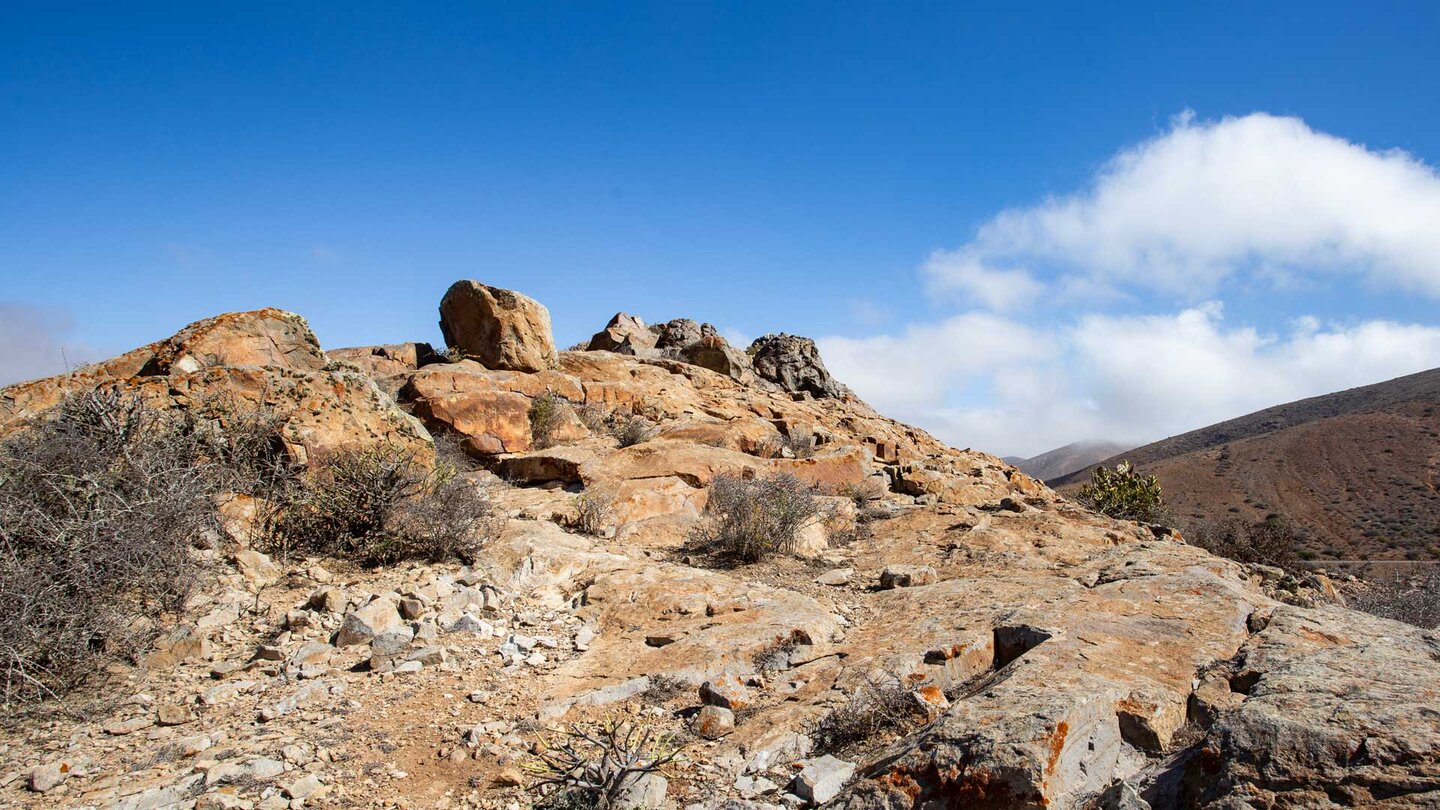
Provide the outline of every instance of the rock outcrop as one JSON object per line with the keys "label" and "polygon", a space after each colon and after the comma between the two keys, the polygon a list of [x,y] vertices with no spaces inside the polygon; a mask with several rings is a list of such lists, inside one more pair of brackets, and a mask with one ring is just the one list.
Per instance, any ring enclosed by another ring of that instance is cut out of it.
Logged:
{"label": "rock outcrop", "polygon": [[639,318],[625,313],[617,313],[604,328],[593,336],[587,345],[588,351],[610,351],[627,355],[660,356],[656,350],[658,335]]}
{"label": "rock outcrop", "polygon": [[775,383],[787,391],[808,393],[816,397],[842,397],[850,392],[832,377],[822,362],[818,349],[813,339],[781,333],[777,335],[769,335],[756,339],[748,350],[755,373],[761,377]]}
{"label": "rock outcrop", "polygon": [[[1128,808],[1435,807],[1440,795],[1440,635],[1344,609],[1318,586],[1301,606],[1281,602],[1273,571],[1214,557],[1174,536],[1092,513],[991,456],[947,447],[922,431],[882,417],[853,396],[831,396],[802,344],[789,343],[765,385],[683,361],[605,351],[561,352],[554,368],[506,371],[473,360],[410,364],[408,353],[346,355],[376,375],[402,378],[400,402],[434,430],[458,435],[487,468],[463,474],[490,487],[503,526],[470,564],[425,562],[332,575],[330,562],[212,551],[219,585],[194,597],[183,626],[168,634],[143,675],[116,667],[117,698],[98,704],[93,717],[48,716],[7,724],[0,736],[0,803],[28,806],[470,806],[526,806],[536,747],[566,723],[622,719],[686,745],[685,755],[633,792],[653,806],[741,807],[818,804],[857,810],[944,808]],[[228,317],[159,344],[69,376],[0,391],[7,421],[38,413],[67,388],[101,381],[140,387],[178,408],[212,390],[261,393],[282,384],[300,400],[292,439],[364,436],[398,408],[358,372],[329,364],[298,318],[268,311]],[[790,471],[815,488],[824,519],[805,526],[806,561],[781,556],[753,566],[722,565],[696,538],[717,475],[757,476]],[[536,448],[529,409],[549,392],[571,401],[593,427]],[[643,418],[654,430],[625,447],[605,427]],[[669,330],[688,348],[709,338],[683,323],[657,335],[657,351]],[[782,439],[814,452],[794,458],[775,452]],[[373,400],[348,399],[349,378]]]}
{"label": "rock outcrop", "polygon": [[0,434],[16,429],[29,419],[39,417],[71,394],[98,387],[115,387],[136,393],[161,408],[198,409],[222,423],[229,408],[266,408],[281,422],[281,437],[293,460],[304,465],[314,455],[366,444],[388,443],[409,449],[423,457],[431,453],[430,435],[416,419],[400,409],[365,373],[333,365],[302,317],[275,308],[216,316],[191,324],[170,338],[133,351],[115,359],[66,374],[0,389]]}
{"label": "rock outcrop", "polygon": [[440,303],[440,327],[447,344],[491,369],[533,372],[555,367],[557,360],[548,310],[538,302],[514,291],[488,286],[472,280],[461,280],[450,287]]}

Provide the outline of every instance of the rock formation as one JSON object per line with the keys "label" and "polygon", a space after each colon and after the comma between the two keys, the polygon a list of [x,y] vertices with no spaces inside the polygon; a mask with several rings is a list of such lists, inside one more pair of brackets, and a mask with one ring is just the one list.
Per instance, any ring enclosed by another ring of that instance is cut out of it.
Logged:
{"label": "rock formation", "polygon": [[610,351],[631,355],[659,356],[655,351],[658,337],[640,318],[623,313],[617,313],[603,329],[592,337],[587,346],[588,351]]}
{"label": "rock formation", "polygon": [[778,335],[767,335],[754,341],[747,352],[751,357],[755,373],[790,392],[807,392],[816,397],[842,397],[849,391],[831,376],[821,360],[818,349],[812,339],[782,333]]}
{"label": "rock formation", "polygon": [[[768,808],[818,803],[847,808],[1435,807],[1440,789],[1440,635],[1331,605],[1323,589],[1276,581],[1284,573],[1214,557],[1169,533],[1091,513],[992,456],[945,446],[921,430],[885,418],[852,396],[817,395],[823,367],[794,339],[774,351],[778,380],[745,382],[693,363],[599,351],[565,352],[536,370],[495,369],[487,361],[373,363],[371,373],[404,377],[399,401],[434,429],[460,435],[488,467],[465,475],[491,486],[505,526],[471,565],[415,563],[367,572],[325,559],[272,560],[245,548],[216,552],[217,583],[198,597],[143,670],[117,669],[94,713],[16,720],[0,731],[0,803],[30,806],[204,807],[395,806],[507,807],[533,801],[534,749],[569,723],[621,718],[674,736],[686,756],[627,790],[637,807]],[[183,408],[200,387],[249,394],[283,382],[304,403],[291,434],[296,443],[399,432],[412,419],[354,370],[334,370],[298,317],[270,310],[203,321],[174,338],[84,371],[2,390],[0,417],[10,430],[79,385],[137,385]],[[825,518],[806,526],[802,554],[742,567],[718,566],[693,539],[717,475],[756,476],[790,471],[820,492]],[[540,396],[563,396],[595,426],[536,448],[527,415]],[[622,447],[607,427],[635,418],[652,426],[645,439]],[[479,359],[517,351],[513,337],[490,331],[494,345],[470,347]],[[773,451],[786,438],[808,441],[814,454],[793,459]],[[579,511],[603,503],[602,522],[580,532]],[[706,336],[684,324],[670,331],[689,348]]]}
{"label": "rock formation", "polygon": [[466,280],[457,282],[448,289],[440,304],[440,326],[447,344],[491,369],[533,372],[555,367],[556,354],[548,311],[543,305],[519,293]]}
{"label": "rock formation", "polygon": [[264,407],[283,421],[283,440],[293,460],[305,464],[311,456],[350,446],[388,442],[428,455],[432,439],[419,421],[400,409],[364,372],[332,364],[302,317],[281,310],[267,309],[213,317],[191,324],[170,338],[129,352],[120,357],[66,374],[0,389],[0,435],[19,428],[29,419],[39,417],[69,394],[95,387],[116,387],[137,392],[153,404],[165,408],[221,410],[236,407]]}

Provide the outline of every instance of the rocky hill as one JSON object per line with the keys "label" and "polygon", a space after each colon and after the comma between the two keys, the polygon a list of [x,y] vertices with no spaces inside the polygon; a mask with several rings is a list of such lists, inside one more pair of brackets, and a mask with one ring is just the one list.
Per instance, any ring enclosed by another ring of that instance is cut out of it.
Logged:
{"label": "rocky hill", "polygon": [[[1435,370],[1274,407],[1122,453],[1104,463],[1127,459],[1159,477],[1167,497],[1183,521],[1234,515],[1257,521],[1271,514],[1281,514],[1302,528],[1308,552],[1322,559],[1440,560],[1440,425],[1435,412],[1440,405],[1440,370]],[[1089,468],[1049,482],[1062,491],[1073,492],[1089,477]]]}
{"label": "rocky hill", "polygon": [[1082,441],[1072,443],[1046,452],[1027,459],[1007,457],[1005,460],[1032,477],[1042,481],[1049,481],[1092,466],[1096,463],[1131,449],[1129,445],[1105,441]]}
{"label": "rocky hill", "polygon": [[[673,321],[657,329],[620,314],[582,351],[555,352],[544,307],[520,294],[462,281],[441,304],[448,354],[418,343],[324,351],[299,316],[272,310],[217,316],[101,365],[0,391],[0,432],[21,432],[71,392],[115,385],[182,412],[215,391],[280,408],[279,437],[291,458],[310,465],[338,446],[400,445],[431,454],[432,436],[456,439],[479,466],[466,478],[490,491],[504,521],[470,564],[412,562],[366,570],[340,559],[269,556],[249,547],[254,510],[225,503],[224,536],[197,545],[212,575],[142,663],[119,665],[63,699],[13,712],[0,733],[0,803],[27,808],[529,807],[551,761],[595,748],[564,730],[619,728],[620,748],[646,761],[675,755],[657,772],[631,774],[615,798],[618,808],[819,806],[854,808],[1435,807],[1440,792],[1440,635],[1344,609],[1329,582],[1217,559],[1171,535],[1088,512],[992,456],[949,448],[922,431],[880,416],[831,379],[806,340],[776,335],[743,353],[694,322]],[[788,472],[814,488],[828,508],[803,526],[791,553],[741,565],[713,555],[694,530],[721,501],[715,481],[760,480]]]}

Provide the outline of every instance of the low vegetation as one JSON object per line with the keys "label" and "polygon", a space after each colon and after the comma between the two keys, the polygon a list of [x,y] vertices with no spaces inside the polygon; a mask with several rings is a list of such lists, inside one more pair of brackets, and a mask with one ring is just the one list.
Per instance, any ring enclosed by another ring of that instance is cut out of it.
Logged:
{"label": "low vegetation", "polygon": [[585,492],[576,497],[574,503],[575,513],[570,522],[570,527],[573,531],[592,536],[601,536],[613,524],[614,514],[609,500],[597,493]]}
{"label": "low vegetation", "polygon": [[532,400],[529,412],[529,418],[533,443],[539,448],[546,448],[553,445],[556,431],[561,427],[567,412],[571,407],[567,399],[551,391],[547,391]]}
{"label": "low vegetation", "polygon": [[625,419],[615,421],[611,431],[617,440],[620,448],[630,447],[650,440],[655,436],[656,428],[654,423],[642,416],[632,416]]}
{"label": "low vegetation", "polygon": [[1076,499],[1093,510],[1114,518],[1156,524],[1168,524],[1172,520],[1165,503],[1158,479],[1153,475],[1143,476],[1127,461],[1123,461],[1112,469],[1101,465],[1093,471],[1091,481],[1080,489]]}
{"label": "low vegetation", "polygon": [[731,474],[718,475],[712,481],[706,515],[693,531],[692,539],[702,546],[741,562],[757,562],[775,553],[792,553],[804,525],[822,516],[823,508],[813,489],[790,473],[775,473],[750,479]]}
{"label": "low vegetation", "polygon": [[821,718],[811,732],[815,752],[819,754],[839,752],[875,742],[877,737],[886,734],[898,735],[908,733],[927,719],[919,696],[896,676],[888,675],[869,680],[858,688],[849,701],[833,709]]}
{"label": "low vegetation", "polygon": [[374,566],[414,557],[434,561],[454,558],[469,561],[498,527],[489,493],[442,460],[429,466],[412,453],[384,443],[366,448],[341,450],[319,460],[310,474],[287,481],[270,503],[277,517],[264,547],[284,557],[292,553],[315,554],[342,558]]}
{"label": "low vegetation", "polygon": [[1411,576],[1396,574],[1387,577],[1371,578],[1347,595],[1348,606],[1382,617],[1429,629],[1440,627],[1440,571],[1429,571],[1423,574]]}
{"label": "low vegetation", "polygon": [[680,747],[667,735],[644,723],[628,720],[594,724],[572,724],[561,734],[551,739],[541,739],[533,749],[534,760],[530,769],[538,775],[531,789],[541,797],[536,806],[554,808],[592,808],[604,810],[621,806],[627,792],[634,789],[647,774],[659,771],[679,756]]}
{"label": "low vegetation", "polygon": [[1299,561],[1299,538],[1293,525],[1280,515],[1270,515],[1264,521],[1252,522],[1236,518],[1223,518],[1199,524],[1190,528],[1185,534],[1187,541],[1214,554],[1241,562],[1269,565],[1293,571]]}
{"label": "low vegetation", "polygon": [[282,414],[220,397],[183,411],[152,408],[135,395],[99,388],[70,397],[42,420],[0,442],[0,683],[6,703],[60,694],[112,660],[135,660],[152,642],[163,620],[178,614],[199,574],[190,546],[218,535],[216,496],[237,493],[254,496],[260,508],[250,541],[262,551],[332,555],[370,565],[411,558],[470,558],[498,526],[488,494],[443,458],[432,464],[389,444],[335,452],[302,468],[289,458],[281,438]]}
{"label": "low vegetation", "polygon": [[155,618],[180,609],[197,575],[188,547],[212,522],[211,494],[218,476],[214,464],[205,460],[203,437],[187,419],[146,407],[138,398],[100,390],[70,398],[39,424],[0,443],[0,675],[5,703],[53,695],[77,683],[110,659],[132,659],[152,641],[157,629]]}

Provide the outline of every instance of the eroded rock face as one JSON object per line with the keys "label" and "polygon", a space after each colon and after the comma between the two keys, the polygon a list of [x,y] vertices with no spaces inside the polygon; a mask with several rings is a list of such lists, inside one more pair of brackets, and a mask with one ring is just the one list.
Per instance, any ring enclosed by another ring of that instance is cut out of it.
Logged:
{"label": "eroded rock face", "polygon": [[402,410],[365,374],[332,365],[302,317],[279,310],[266,309],[218,316],[193,323],[170,338],[133,351],[116,359],[70,373],[0,389],[0,434],[13,429],[60,403],[67,395],[100,386],[116,387],[137,393],[155,407],[212,410],[224,406],[214,418],[224,422],[224,408],[265,408],[274,413],[281,423],[281,438],[293,460],[300,463],[340,449],[387,442],[426,458],[432,451],[430,436],[420,423]]}
{"label": "eroded rock face", "polygon": [[702,338],[716,335],[717,331],[713,325],[706,323],[702,324],[687,318],[680,318],[671,320],[660,326],[656,343],[657,348],[664,349],[680,350],[699,342]]}
{"label": "eroded rock face", "polygon": [[631,355],[659,355],[655,352],[658,335],[647,326],[641,318],[624,313],[617,313],[604,328],[593,336],[587,346],[588,351],[608,351]]}
{"label": "eroded rock face", "polygon": [[456,348],[491,369],[533,372],[556,367],[557,359],[548,310],[538,302],[516,292],[486,285],[472,280],[461,280],[451,286],[440,303],[440,326],[448,346]]}
{"label": "eroded rock face", "polygon": [[738,382],[747,383],[754,379],[754,374],[748,357],[742,352],[729,345],[723,338],[717,335],[709,335],[684,348],[681,353],[685,361],[724,375]]}
{"label": "eroded rock face", "polygon": [[755,373],[761,377],[775,383],[786,391],[807,393],[820,398],[845,396],[849,391],[831,376],[821,360],[818,349],[813,339],[781,333],[777,335],[767,335],[754,341],[747,352],[751,357]]}
{"label": "eroded rock face", "polygon": [[1370,806],[1388,802],[1396,806],[1431,806],[1440,799],[1440,686],[1433,673],[1440,658],[1440,634],[1331,606],[1315,609],[1277,606],[1264,629],[1248,640],[1225,671],[1232,690],[1243,698],[1217,720],[1184,768],[1184,784],[1178,787],[1161,780],[1142,793],[1157,808],[1172,800],[1187,806]]}

